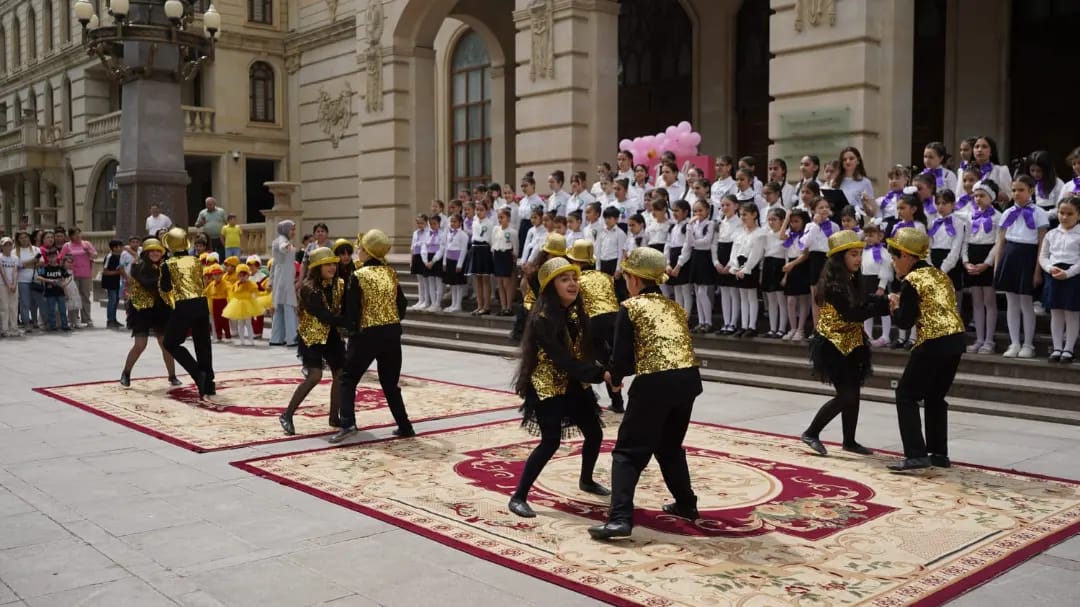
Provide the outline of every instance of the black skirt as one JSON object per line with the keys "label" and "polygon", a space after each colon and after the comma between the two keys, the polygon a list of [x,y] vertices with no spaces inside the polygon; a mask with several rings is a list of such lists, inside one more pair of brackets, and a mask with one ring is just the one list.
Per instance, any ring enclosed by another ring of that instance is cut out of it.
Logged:
{"label": "black skirt", "polygon": [[[733,242],[721,242],[717,244],[717,260],[720,265],[727,266],[730,261],[733,247]],[[733,274],[727,274],[717,273],[717,279],[716,284],[722,287],[731,287],[735,286],[735,279]]]}
{"label": "black skirt", "polygon": [[[739,289],[757,289],[759,285],[759,269],[755,268],[752,272],[745,274],[742,279],[735,278],[735,282],[734,286]],[[744,256],[739,256],[737,260],[740,266],[745,263],[747,258]]]}
{"label": "black skirt", "polygon": [[595,415],[603,428],[602,413],[595,394],[591,387],[574,387],[573,382],[567,394],[546,399],[540,400],[531,388],[520,409],[523,415],[522,426],[533,436],[541,436],[539,417],[556,416],[561,419],[562,439],[570,439],[581,433],[574,420],[584,414]]}
{"label": "black skirt", "polygon": [[334,371],[341,369],[344,363],[345,353],[345,345],[337,330],[332,328],[327,336],[327,343],[307,346],[301,336],[298,340],[297,349],[304,368],[322,368],[324,360],[329,368]]}
{"label": "black skirt", "polygon": [[[690,267],[686,267],[681,269],[677,276],[670,276],[666,284],[670,286],[679,286],[689,284],[690,280]],[[668,265],[674,269],[678,264],[679,257],[681,257],[682,247],[671,249],[668,258]]]}
{"label": "black skirt", "polygon": [[[962,279],[963,271],[962,264],[958,263],[947,274],[954,286],[954,290],[958,291],[962,289]],[[940,270],[943,263],[948,256],[950,251],[946,249],[931,249],[930,261],[932,265]]]}
{"label": "black skirt", "polygon": [[988,287],[993,286],[994,275],[993,260],[988,260],[987,257],[994,245],[992,244],[968,244],[968,262],[974,265],[984,263],[988,263],[992,266],[980,274],[970,274],[965,270],[963,273],[963,283],[965,287]]}
{"label": "black skirt", "polygon": [[611,259],[609,260],[600,260],[598,269],[601,272],[610,276],[614,276],[617,269],[619,260],[617,259]]}
{"label": "black skirt", "polygon": [[776,292],[783,291],[784,287],[780,284],[783,278],[783,267],[786,262],[783,258],[765,257],[762,262],[761,285],[762,292]]}
{"label": "black skirt", "polygon": [[880,278],[877,276],[861,275],[861,282],[863,293],[866,295],[875,295],[877,291],[880,282]]}
{"label": "black skirt", "polygon": [[126,305],[126,323],[131,332],[132,337],[148,337],[152,331],[155,336],[163,336],[171,313],[169,306],[159,299],[152,308],[141,310],[136,310],[129,299]]}
{"label": "black skirt", "polygon": [[666,245],[657,243],[658,244],[649,244],[648,246],[653,249],[663,253],[666,247]]}
{"label": "black skirt", "polygon": [[809,283],[811,286],[816,285],[827,261],[827,253],[818,251],[811,251],[808,259],[803,265],[809,265]]}
{"label": "black skirt", "polygon": [[828,340],[816,333],[811,338],[809,344],[809,352],[812,375],[823,382],[838,386],[861,386],[872,373],[871,353],[865,334],[863,339],[864,343],[845,356]]}
{"label": "black skirt", "polygon": [[801,296],[810,294],[810,261],[808,260],[800,264],[795,266],[787,275],[784,291],[786,296]]}
{"label": "black skirt", "polygon": [[497,277],[504,278],[513,276],[515,267],[512,251],[506,250],[502,251],[495,251],[492,253],[493,265],[493,274]]}
{"label": "black skirt", "polygon": [[1006,241],[1000,262],[995,269],[994,284],[996,290],[1023,295],[1032,295],[1034,291],[1033,279],[1034,269],[1038,253],[1038,247],[1034,244],[1025,244]]}
{"label": "black skirt", "polygon": [[689,279],[690,283],[696,286],[701,285],[714,285],[718,284],[720,276],[712,262],[712,253],[708,250],[699,250],[695,249],[692,252],[690,263],[690,275]]}
{"label": "black skirt", "polygon": [[[1049,291],[1049,309],[1055,310],[1080,311],[1080,275],[1064,280],[1058,280],[1044,273],[1044,281]],[[1071,268],[1070,264],[1059,263],[1054,266],[1064,270]]]}
{"label": "black skirt", "polygon": [[443,275],[443,282],[447,285],[463,285],[467,282],[464,272],[457,272],[458,260],[448,259],[445,262],[445,269]]}
{"label": "black skirt", "polygon": [[419,253],[415,253],[411,255],[410,274],[417,275],[424,275],[426,268]]}
{"label": "black skirt", "polygon": [[471,275],[486,275],[491,276],[494,272],[494,264],[490,244],[483,242],[474,242],[470,248],[468,259],[467,273]]}
{"label": "black skirt", "polygon": [[[442,259],[437,262],[433,263],[431,269],[424,266],[423,275],[425,277],[431,277],[442,278]],[[435,254],[431,254],[432,259]]]}

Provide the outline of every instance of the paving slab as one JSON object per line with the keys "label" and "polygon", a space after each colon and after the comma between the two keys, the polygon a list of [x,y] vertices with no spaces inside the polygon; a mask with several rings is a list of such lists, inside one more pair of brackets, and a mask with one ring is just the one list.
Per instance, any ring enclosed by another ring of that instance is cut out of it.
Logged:
{"label": "paving slab", "polygon": [[346,597],[355,593],[326,576],[311,570],[285,557],[251,562],[220,569],[193,577],[194,581],[217,599],[228,605],[236,607],[264,607],[271,604],[277,607],[299,607]]}
{"label": "paving slab", "polygon": [[117,607],[121,606],[144,607],[176,607],[177,603],[166,597],[144,582],[136,578],[129,577],[123,579],[29,599],[27,603],[32,607]]}
{"label": "paving slab", "polygon": [[0,535],[0,550],[33,545],[66,539],[72,536],[64,527],[39,512],[32,511],[0,518],[0,527],[3,531]]}
{"label": "paving slab", "polygon": [[128,572],[90,546],[73,538],[48,543],[38,544],[0,551],[0,577],[16,593],[24,599],[102,583],[128,577]]}

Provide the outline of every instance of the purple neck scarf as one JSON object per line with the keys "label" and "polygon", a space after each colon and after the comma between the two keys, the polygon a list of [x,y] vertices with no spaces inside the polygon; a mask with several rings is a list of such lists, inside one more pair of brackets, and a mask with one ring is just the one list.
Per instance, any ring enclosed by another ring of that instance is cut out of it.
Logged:
{"label": "purple neck scarf", "polygon": [[903,228],[914,227],[915,224],[914,221],[900,221],[893,225],[893,229],[891,235],[895,235],[899,230]]}
{"label": "purple neck scarf", "polygon": [[926,214],[931,215],[937,214],[936,206],[933,198],[929,198],[925,201],[923,201],[924,211]]}
{"label": "purple neck scarf", "polygon": [[790,247],[793,243],[800,239],[804,234],[804,232],[799,232],[789,231],[789,235],[782,245],[786,248]]}
{"label": "purple neck scarf", "polygon": [[872,255],[875,262],[879,264],[882,263],[882,244],[879,243],[874,245],[868,245],[867,247],[870,251]]}
{"label": "purple neck scarf", "polygon": [[973,230],[972,228],[973,233],[977,233],[980,227],[988,234],[992,232],[993,228],[993,219],[995,212],[993,207],[989,207],[985,210],[980,210],[975,213],[972,220]]}
{"label": "purple neck scarf", "polygon": [[1080,176],[1077,176],[1072,179],[1072,182],[1074,186],[1074,192],[1076,191],[1080,191]]}
{"label": "purple neck scarf", "polygon": [[1000,224],[1002,228],[1008,228],[1016,221],[1019,216],[1023,216],[1026,226],[1030,229],[1036,229],[1034,214],[1034,209],[1031,203],[1021,207],[1018,205],[1005,212],[1007,216]]}
{"label": "purple neck scarf", "polygon": [[884,197],[880,206],[882,212],[884,212],[893,201],[903,194],[902,190],[897,191],[892,191],[887,193]]}
{"label": "purple neck scarf", "polygon": [[832,235],[834,231],[834,227],[832,221],[826,221],[818,225],[824,234],[828,237]]}
{"label": "purple neck scarf", "polygon": [[980,166],[979,168],[981,172],[981,179],[985,179],[991,172],[993,170],[994,166],[992,162],[988,162],[985,164]]}
{"label": "purple neck scarf", "polygon": [[961,171],[962,171],[966,170],[970,162],[962,160],[959,167]]}
{"label": "purple neck scarf", "polygon": [[956,209],[962,209],[964,208],[973,202],[973,195],[969,194],[965,194],[958,199],[956,205]]}
{"label": "purple neck scarf", "polygon": [[928,168],[924,168],[923,174],[930,174],[934,175],[936,179],[936,183],[938,188],[944,187],[944,172],[943,168],[939,167],[934,169]]}
{"label": "purple neck scarf", "polygon": [[944,225],[947,234],[951,237],[955,237],[956,232],[951,215],[946,217],[937,217],[929,231],[930,237],[934,236],[939,229]]}

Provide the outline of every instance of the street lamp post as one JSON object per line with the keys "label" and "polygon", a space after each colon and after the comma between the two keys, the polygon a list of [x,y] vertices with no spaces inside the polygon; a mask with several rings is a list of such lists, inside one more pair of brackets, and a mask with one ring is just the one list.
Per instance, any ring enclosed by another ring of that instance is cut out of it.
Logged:
{"label": "street lamp post", "polygon": [[187,216],[186,187],[190,180],[184,162],[185,117],[181,108],[181,83],[194,78],[205,63],[213,60],[215,43],[221,32],[221,16],[212,5],[197,19],[191,3],[178,0],[111,0],[108,10],[114,22],[103,26],[90,1],[78,0],[74,8],[76,17],[83,27],[83,43],[89,54],[98,58],[108,75],[121,86],[122,110],[120,118],[121,148],[116,180],[118,191],[116,226],[117,235],[124,238],[142,234],[150,203],[157,204],[182,224]]}

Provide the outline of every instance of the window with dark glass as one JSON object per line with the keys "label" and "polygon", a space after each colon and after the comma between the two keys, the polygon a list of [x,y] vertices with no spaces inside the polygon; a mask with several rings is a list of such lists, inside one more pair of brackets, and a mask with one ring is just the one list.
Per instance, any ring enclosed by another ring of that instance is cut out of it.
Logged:
{"label": "window with dark glass", "polygon": [[256,62],[251,66],[249,74],[250,98],[250,120],[256,122],[274,122],[274,72],[271,66],[264,62]]}
{"label": "window with dark glass", "polygon": [[272,0],[248,0],[248,21],[256,23],[269,24],[273,24],[273,4]]}
{"label": "window with dark glass", "polygon": [[475,31],[469,31],[457,42],[452,56],[450,81],[451,115],[451,197],[460,190],[491,182],[491,63],[488,51],[483,41]]}

